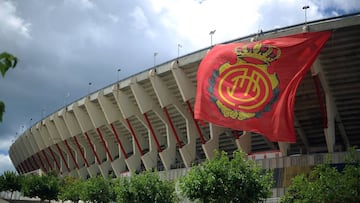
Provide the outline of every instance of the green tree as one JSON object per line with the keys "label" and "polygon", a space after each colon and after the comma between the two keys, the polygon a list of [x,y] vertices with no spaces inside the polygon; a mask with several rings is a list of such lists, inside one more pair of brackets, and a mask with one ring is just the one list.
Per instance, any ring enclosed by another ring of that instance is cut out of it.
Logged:
{"label": "green tree", "polygon": [[[0,54],[0,72],[2,76],[3,77],[4,77],[7,71],[11,68],[15,68],[16,65],[18,60],[17,59],[17,58],[10,54],[6,52],[4,52]],[[0,122],[2,122],[3,113],[5,112],[5,106],[4,102],[0,101]]]}
{"label": "green tree", "polygon": [[58,194],[59,199],[63,200],[64,201],[69,200],[76,203],[81,199],[80,195],[83,191],[83,189],[84,181],[81,179],[68,176],[66,176],[66,177],[62,179],[60,187],[59,196]]}
{"label": "green tree", "polygon": [[58,195],[60,188],[60,181],[56,175],[52,174],[49,174],[45,175],[33,175],[25,176],[23,183],[22,189],[23,195],[32,198],[36,198],[36,197],[40,198],[42,203],[45,200],[57,200]]}
{"label": "green tree", "polygon": [[173,182],[165,180],[162,180],[157,172],[146,171],[142,173],[133,175],[129,178],[125,177],[118,180],[115,185],[115,192],[117,196],[117,202],[126,203],[140,203],[144,202],[165,203],[171,203],[179,201],[175,192],[175,187]]}
{"label": "green tree", "polygon": [[273,179],[271,171],[264,171],[251,160],[247,161],[245,153],[237,151],[235,151],[233,155],[233,159],[230,159],[225,152],[216,152],[214,158],[211,160],[207,160],[202,164],[198,166],[194,166],[187,175],[179,179],[179,187],[182,195],[193,201],[197,201],[209,203],[212,202],[234,202],[243,202],[248,203],[259,202],[267,198],[271,193],[271,189],[273,185]]}
{"label": "green tree", "polygon": [[83,189],[81,195],[81,200],[86,201],[97,203],[106,203],[111,201],[112,199],[112,188],[110,188],[110,180],[106,179],[101,176],[95,176],[97,177],[92,177],[85,181],[83,185]]}
{"label": "green tree", "polygon": [[344,170],[340,171],[328,163],[319,165],[312,170],[308,176],[302,174],[293,178],[291,186],[288,189],[286,193],[281,199],[281,203],[303,203],[307,202],[324,203],[331,203],[335,202],[340,203],[351,203],[360,202],[360,186],[359,182],[360,178],[360,167],[359,162],[356,158],[356,153],[354,149],[350,149],[349,154],[346,158],[346,163]]}
{"label": "green tree", "polygon": [[0,190],[3,191],[7,191],[11,192],[10,200],[11,199],[12,199],[13,192],[16,191],[21,191],[22,185],[22,181],[23,177],[22,175],[18,175],[16,172],[10,171],[5,171],[0,177]]}

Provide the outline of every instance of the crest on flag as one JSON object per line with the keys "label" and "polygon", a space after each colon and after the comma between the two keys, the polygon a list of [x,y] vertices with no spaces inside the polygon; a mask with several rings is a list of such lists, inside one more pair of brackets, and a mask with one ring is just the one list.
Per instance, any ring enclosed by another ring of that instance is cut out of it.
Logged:
{"label": "crest on flag", "polygon": [[212,75],[209,81],[209,89],[208,89],[211,99],[216,105],[223,116],[233,119],[243,120],[255,117],[260,118],[263,112],[269,112],[274,102],[278,99],[279,93],[279,81],[275,72],[273,73],[269,73],[269,65],[280,57],[281,53],[280,49],[274,46],[265,45],[258,43],[251,46],[242,46],[234,48],[234,52],[237,56],[237,62],[234,64],[226,63],[221,65],[219,69],[214,69]]}

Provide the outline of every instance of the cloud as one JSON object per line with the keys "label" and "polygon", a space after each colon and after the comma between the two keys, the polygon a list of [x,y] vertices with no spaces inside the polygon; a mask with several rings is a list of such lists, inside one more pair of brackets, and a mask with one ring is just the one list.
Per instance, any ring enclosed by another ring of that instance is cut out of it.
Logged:
{"label": "cloud", "polygon": [[130,16],[133,20],[132,26],[140,32],[144,32],[148,37],[153,38],[155,37],[155,34],[151,29],[148,18],[146,17],[144,12],[142,8],[138,6],[136,6],[132,12],[131,11]]}
{"label": "cloud", "polygon": [[9,157],[9,155],[5,154],[1,154],[0,152],[0,174],[3,174],[4,171],[15,171],[15,169]]}
{"label": "cloud", "polygon": [[110,20],[114,23],[120,22],[119,21],[119,17],[116,15],[110,13],[107,15]]}
{"label": "cloud", "polygon": [[[360,1],[358,0],[348,0],[344,1],[332,0],[319,0],[315,1],[311,1],[318,6],[319,10],[325,12],[329,12],[330,14],[334,14],[334,13],[338,15],[346,13],[359,12],[360,8]],[[336,11],[338,12],[333,12]]]}
{"label": "cloud", "polygon": [[8,1],[4,0],[0,0],[0,37],[9,39],[9,40],[13,39],[12,36],[21,36],[26,38],[30,38],[30,23],[26,23],[24,19],[21,18],[16,15],[16,8],[13,2]]}
{"label": "cloud", "polygon": [[96,7],[94,3],[92,1],[88,0],[65,0],[64,2],[65,4],[69,4],[71,6],[75,6],[80,9],[83,10],[90,10],[95,8]]}
{"label": "cloud", "polygon": [[1,140],[0,143],[0,153],[3,152],[7,152],[9,150],[9,146],[13,143],[11,142],[14,141],[15,137],[11,138],[13,139],[6,138]]}
{"label": "cloud", "polygon": [[151,3],[153,9],[156,13],[160,22],[167,28],[170,29],[175,30],[176,37],[183,41],[188,41],[193,49],[194,50],[206,47],[210,45],[210,39],[209,32],[216,29],[216,32],[213,37],[215,43],[229,40],[237,37],[256,32],[258,27],[258,21],[260,17],[260,14],[257,9],[263,2],[253,1],[245,1],[227,0],[225,4],[224,1],[205,1],[200,4],[199,2],[193,0],[175,1],[167,1],[163,5],[163,1],[157,0],[152,0]]}

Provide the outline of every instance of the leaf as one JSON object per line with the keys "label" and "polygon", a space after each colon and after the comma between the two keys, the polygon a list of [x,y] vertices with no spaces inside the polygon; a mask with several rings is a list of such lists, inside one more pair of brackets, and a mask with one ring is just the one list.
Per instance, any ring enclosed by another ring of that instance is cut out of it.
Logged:
{"label": "leaf", "polygon": [[11,68],[15,68],[17,64],[18,60],[16,57],[6,52],[4,52],[0,54],[0,71],[2,76],[4,77],[7,71]]}
{"label": "leaf", "polygon": [[0,122],[2,122],[3,113],[5,112],[5,106],[4,102],[0,101]]}

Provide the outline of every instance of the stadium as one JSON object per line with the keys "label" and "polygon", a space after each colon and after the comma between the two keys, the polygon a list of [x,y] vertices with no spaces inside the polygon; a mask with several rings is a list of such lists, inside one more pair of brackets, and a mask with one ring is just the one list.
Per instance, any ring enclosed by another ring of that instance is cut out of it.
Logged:
{"label": "stadium", "polygon": [[274,197],[281,197],[289,183],[290,179],[299,173],[308,171],[310,167],[325,162],[326,154],[331,154],[333,164],[343,164],[346,150],[350,147],[360,145],[360,64],[360,13],[305,23],[258,33],[223,43],[249,42],[280,37],[305,32],[332,31],[332,35],[305,76],[296,92],[294,111],[294,127],[296,134],[296,143],[278,142],[271,142],[264,135],[221,127],[210,123],[197,121],[194,117],[194,106],[196,95],[198,66],[212,46],[156,66],[103,88],[65,106],[30,127],[13,143],[9,150],[10,158],[18,173],[25,174],[40,170],[44,172],[56,171],[61,175],[87,178],[98,175],[106,176],[113,175],[117,177],[127,175],[134,171],[157,170],[171,180],[185,174],[190,167],[212,157],[214,150],[225,150],[230,156],[234,150],[241,149],[264,168],[274,169],[275,186],[273,190]]}

